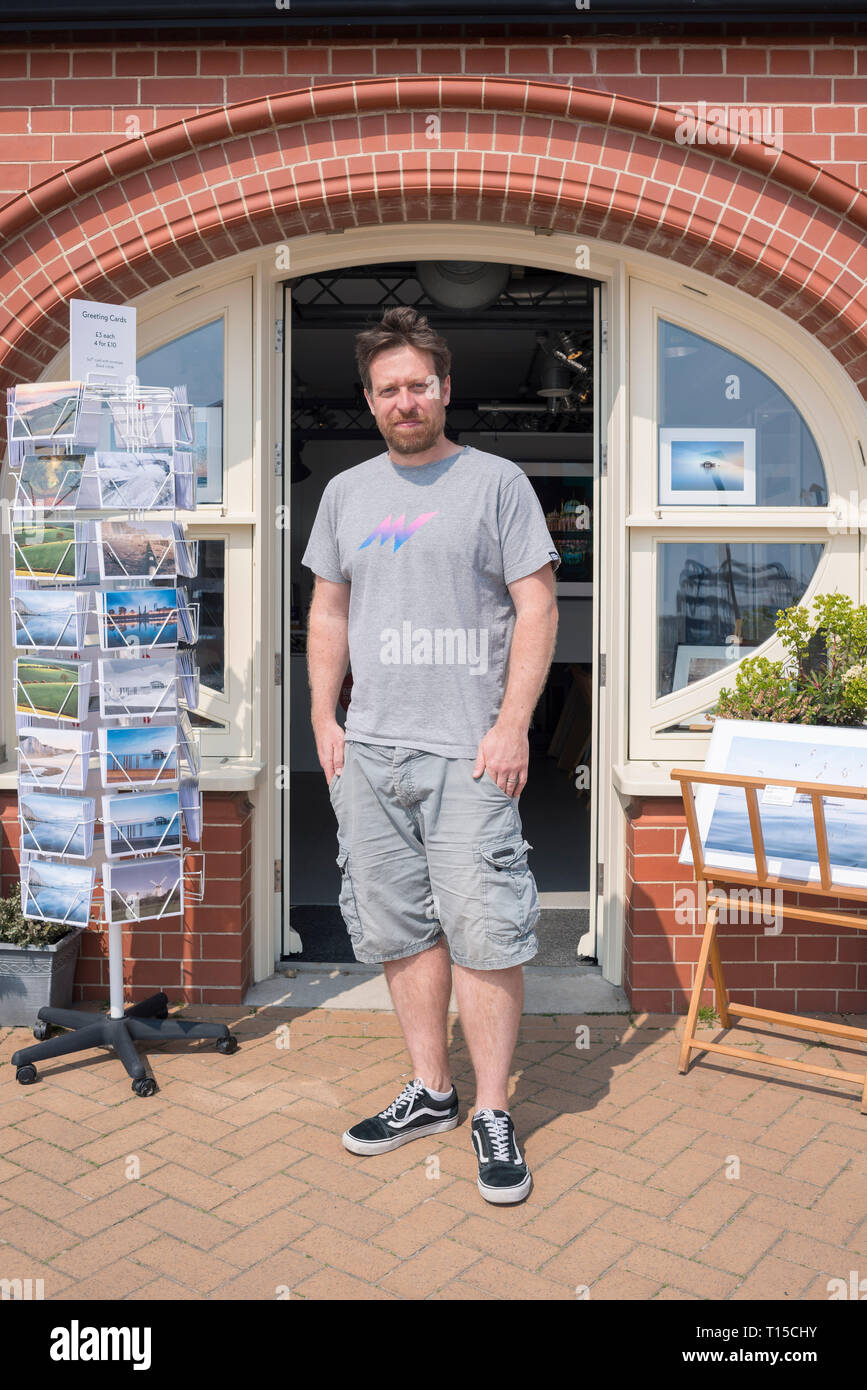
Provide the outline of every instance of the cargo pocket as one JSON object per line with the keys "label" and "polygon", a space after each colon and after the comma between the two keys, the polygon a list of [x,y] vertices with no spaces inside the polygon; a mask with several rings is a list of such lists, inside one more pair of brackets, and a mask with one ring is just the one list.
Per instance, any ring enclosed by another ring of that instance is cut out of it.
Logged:
{"label": "cargo pocket", "polygon": [[351,942],[356,943],[361,941],[362,931],[351,875],[349,851],[346,847],[341,847],[336,861],[341,873],[341,883],[339,899],[339,907],[350,936]]}
{"label": "cargo pocket", "polygon": [[484,843],[479,846],[486,931],[490,939],[502,945],[509,944],[528,935],[539,916],[538,895],[534,877],[527,858],[527,850],[534,847],[520,835],[512,835],[506,838]]}

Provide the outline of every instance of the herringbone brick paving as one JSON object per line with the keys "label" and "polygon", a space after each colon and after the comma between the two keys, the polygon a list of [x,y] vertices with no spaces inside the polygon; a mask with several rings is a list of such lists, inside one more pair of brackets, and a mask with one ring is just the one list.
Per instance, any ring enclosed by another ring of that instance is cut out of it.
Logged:
{"label": "herringbone brick paving", "polygon": [[[46,1299],[385,1299],[538,1300],[601,1299],[828,1299],[829,1284],[867,1266],[867,1122],[852,1084],[794,1079],[781,1071],[706,1054],[682,1077],[676,1067],[683,1018],[656,1015],[524,1017],[514,1063],[511,1108],[535,1178],[530,1199],[514,1208],[493,1208],[479,1196],[469,1131],[473,1076],[458,1017],[450,1014],[451,1056],[463,1114],[459,1128],[375,1159],[352,1156],[339,1142],[345,1126],[387,1104],[411,1075],[397,1020],[390,1012],[197,1009],[191,1015],[224,1018],[242,1042],[235,1056],[222,1056],[207,1045],[165,1044],[150,1059],[160,1090],[150,1099],[135,1097],[117,1059],[103,1051],[41,1064],[39,1084],[21,1088],[8,1064],[13,1051],[30,1041],[25,1029],[0,1032],[0,1279],[43,1280]],[[773,1056],[803,1058],[817,1044],[763,1024],[739,1028],[737,1041]],[[853,1049],[821,1045],[826,1064],[852,1068]]]}

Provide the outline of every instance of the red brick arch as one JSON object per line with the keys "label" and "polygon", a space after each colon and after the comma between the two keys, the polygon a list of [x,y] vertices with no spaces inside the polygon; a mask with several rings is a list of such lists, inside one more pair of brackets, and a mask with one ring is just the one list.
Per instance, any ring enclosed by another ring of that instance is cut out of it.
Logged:
{"label": "red brick arch", "polygon": [[0,208],[0,384],[37,377],[67,337],[66,302],[74,295],[125,301],[179,274],[253,248],[332,228],[437,220],[551,229],[642,249],[715,276],[790,316],[826,344],[867,397],[867,195],[800,158],[747,140],[724,146],[680,146],[674,109],[560,84],[504,78],[397,77],[336,84],[219,108],[121,143],[45,181]]}

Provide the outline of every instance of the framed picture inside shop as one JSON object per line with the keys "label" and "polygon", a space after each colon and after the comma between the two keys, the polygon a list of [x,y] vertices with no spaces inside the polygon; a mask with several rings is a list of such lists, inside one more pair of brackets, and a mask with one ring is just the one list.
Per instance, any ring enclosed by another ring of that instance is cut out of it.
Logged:
{"label": "framed picture inside shop", "polygon": [[593,596],[593,466],[591,462],[535,461],[519,463],[531,482],[541,503],[554,544],[561,558],[561,564],[555,575],[557,596]]}

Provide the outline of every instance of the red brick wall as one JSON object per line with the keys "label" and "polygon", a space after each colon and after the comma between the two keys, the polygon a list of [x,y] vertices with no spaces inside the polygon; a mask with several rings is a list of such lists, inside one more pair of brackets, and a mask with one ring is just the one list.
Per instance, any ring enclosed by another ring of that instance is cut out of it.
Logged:
{"label": "red brick wall", "polygon": [[[633,801],[627,823],[624,987],[635,1009],[675,1013],[687,1012],[704,926],[704,916],[682,890],[696,890],[691,866],[677,863],[687,830],[680,798],[658,798]],[[867,1012],[867,932],[785,918],[785,905],[822,908],[864,914],[863,905],[839,899],[821,900],[807,893],[783,894],[783,920],[780,934],[767,930],[761,919],[721,922],[718,933],[727,989],[736,1002],[793,1013]],[[701,1002],[715,1006],[715,992],[709,975]]]}
{"label": "red brick wall", "polygon": [[[202,849],[205,853],[205,895],[202,903],[187,902],[184,915],[140,924],[134,931],[124,932],[124,975],[128,1004],[163,989],[174,1002],[238,1005],[252,982],[252,842],[253,808],[243,793],[205,793]],[[75,979],[75,1000],[107,1000],[109,989],[106,931],[93,923],[83,937]],[[1,792],[0,797],[0,862],[4,895],[18,876],[18,837],[17,798],[14,792]],[[96,892],[97,912],[101,904],[101,892]]]}
{"label": "red brick wall", "polygon": [[0,202],[127,136],[130,116],[139,119],[142,134],[213,107],[352,78],[401,75],[504,75],[570,84],[675,107],[700,101],[781,107],[785,150],[820,165],[862,189],[867,183],[867,45],[845,38],[813,39],[775,34],[725,42],[715,38],[582,40],[574,33],[569,41],[523,39],[509,44],[495,38],[461,42],[442,37],[424,44],[397,40],[368,47],[351,38],[327,46],[311,42],[236,46],[222,42],[137,45],[116,50],[98,45],[28,49],[6,45],[0,55]]}

